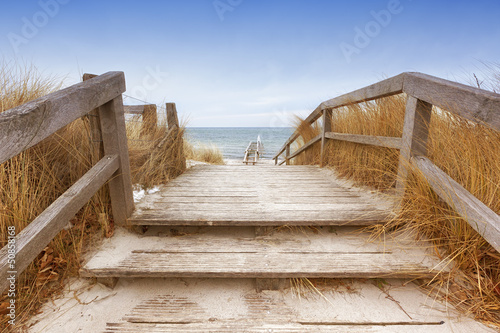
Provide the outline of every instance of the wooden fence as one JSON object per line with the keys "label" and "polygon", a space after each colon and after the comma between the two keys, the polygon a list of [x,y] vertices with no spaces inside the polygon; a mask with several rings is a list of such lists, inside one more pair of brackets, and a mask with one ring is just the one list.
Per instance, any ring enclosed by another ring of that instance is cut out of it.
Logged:
{"label": "wooden fence", "polygon": [[[311,124],[323,117],[322,133],[305,144],[295,152],[290,153],[290,146],[300,135],[296,131],[285,143],[274,158],[277,165],[279,156],[285,153],[285,159],[278,164],[289,164],[291,159],[310,148],[314,144],[321,141],[321,162],[324,156],[326,140],[331,139],[399,149],[400,153],[396,190],[401,197],[404,193],[410,165],[420,170],[439,197],[452,207],[480,234],[500,253],[500,217],[438,167],[426,157],[429,126],[433,106],[452,112],[474,122],[482,124],[497,131],[500,131],[500,95],[495,93],[460,84],[420,73],[403,73],[396,76],[366,87],[321,103],[306,119],[307,123]],[[386,137],[331,132],[332,112],[341,107],[374,100],[403,93],[407,94],[407,100],[402,137]]]}
{"label": "wooden fence", "polygon": [[125,90],[125,78],[123,72],[109,72],[102,75],[87,79],[83,82],[40,98],[15,108],[0,113],[0,164],[28,149],[75,120],[96,110],[99,121],[98,125],[102,139],[104,156],[82,177],[16,236],[16,244],[15,267],[9,266],[7,245],[0,250],[0,292],[8,286],[7,277],[13,274],[18,275],[29,265],[68,222],[90,199],[105,183],[109,185],[113,216],[116,223],[124,225],[134,209],[122,95]]}

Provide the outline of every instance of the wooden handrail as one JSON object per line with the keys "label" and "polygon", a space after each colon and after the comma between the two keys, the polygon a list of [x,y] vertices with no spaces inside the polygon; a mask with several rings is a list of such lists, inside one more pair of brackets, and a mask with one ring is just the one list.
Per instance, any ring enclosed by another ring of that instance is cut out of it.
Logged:
{"label": "wooden handrail", "polygon": [[[500,217],[426,158],[430,119],[433,105],[498,131],[500,130],[500,95],[495,93],[420,73],[412,73],[408,72],[321,103],[304,121],[310,125],[323,116],[325,125],[321,134],[306,143],[294,153],[289,152],[290,145],[299,137],[298,130],[294,132],[274,157],[276,164],[282,165],[308,149],[315,143],[322,139],[322,162],[326,139],[331,139],[398,149],[400,154],[396,187],[398,195],[402,198],[405,190],[410,165],[421,171],[437,195],[452,207],[500,253]],[[325,117],[331,117],[331,110],[341,107],[395,95],[401,93],[407,94],[407,100],[402,137],[387,137],[330,132],[330,123]],[[285,161],[278,163],[279,156],[286,151]]]}
{"label": "wooden handrail", "polygon": [[73,121],[85,115],[92,110],[112,100],[125,91],[125,81],[123,72],[110,72],[93,79],[86,81],[37,99],[9,110],[4,111],[0,115],[0,164],[17,155],[23,151],[33,146]]}
{"label": "wooden handrail", "polygon": [[96,109],[105,156],[101,159],[81,178],[37,217],[15,237],[16,251],[14,268],[10,265],[7,245],[0,250],[0,292],[7,288],[7,278],[13,274],[17,276],[26,268],[62,229],[68,222],[106,182],[109,186],[114,221],[119,224],[125,224],[134,207],[122,96],[125,89],[125,78],[123,72],[109,72],[99,76],[85,74],[85,81],[14,108],[0,113],[0,164],[33,146],[70,123]]}

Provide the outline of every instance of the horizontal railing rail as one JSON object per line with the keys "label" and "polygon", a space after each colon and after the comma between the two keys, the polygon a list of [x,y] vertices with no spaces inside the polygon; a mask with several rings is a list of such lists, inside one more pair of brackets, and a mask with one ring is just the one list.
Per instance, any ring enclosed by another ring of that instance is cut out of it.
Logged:
{"label": "horizontal railing rail", "polygon": [[[294,152],[290,154],[290,148],[300,135],[298,131],[294,132],[274,157],[275,164],[290,164],[290,160],[304,152],[321,140],[321,164],[324,159],[326,140],[330,139],[397,149],[400,150],[400,156],[396,186],[397,193],[402,199],[405,189],[410,165],[418,169],[425,176],[433,190],[458,213],[500,253],[500,216],[475,197],[426,157],[430,121],[433,105],[495,130],[500,131],[500,95],[495,93],[420,73],[407,72],[366,87],[321,103],[304,121],[308,124],[312,124],[323,117],[322,133],[306,143]],[[407,100],[402,137],[388,137],[331,132],[332,111],[339,108],[395,95],[403,93],[407,95]],[[279,158],[285,152],[285,158],[280,163]]]}
{"label": "horizontal railing rail", "polygon": [[105,156],[96,163],[89,171],[58,198],[15,237],[15,252],[14,259],[7,245],[0,250],[0,292],[8,286],[8,277],[22,273],[69,221],[105,183],[109,185],[113,217],[116,223],[124,224],[134,209],[123,105],[122,94],[125,90],[125,78],[123,72],[109,72],[100,76],[89,78],[83,82],[53,93],[4,112],[0,113],[0,164],[33,146],[75,120],[86,115],[94,109],[98,110]]}

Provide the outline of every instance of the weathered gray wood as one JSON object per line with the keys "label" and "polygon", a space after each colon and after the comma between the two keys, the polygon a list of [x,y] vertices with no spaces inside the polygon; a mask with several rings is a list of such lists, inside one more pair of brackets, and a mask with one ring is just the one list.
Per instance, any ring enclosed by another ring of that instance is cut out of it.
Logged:
{"label": "weathered gray wood", "polygon": [[123,72],[110,72],[92,79],[37,99],[12,109],[0,113],[0,164],[30,147],[36,144],[63,127],[101,105],[115,98],[125,91],[125,81]]}
{"label": "weathered gray wood", "polygon": [[[85,116],[88,120],[90,129],[90,136],[91,162],[94,166],[98,161],[104,157],[104,150],[102,142],[102,135],[100,125],[100,117],[98,109],[93,109]],[[83,76],[83,81],[87,81],[98,76],[94,74],[85,73]]]}
{"label": "weathered gray wood", "polygon": [[211,322],[195,323],[167,324],[163,323],[143,323],[125,322],[121,323],[108,323],[104,333],[113,333],[117,332],[124,333],[196,333],[206,332],[229,333],[239,332],[252,333],[341,333],[349,332],[354,333],[443,333],[443,322],[427,322],[419,323],[411,322],[389,323],[336,323],[328,324],[322,323],[318,324],[310,323],[303,324],[290,322],[266,324],[239,322],[229,323],[215,323]]}
{"label": "weathered gray wood", "polygon": [[101,119],[101,126],[105,155],[117,154],[119,157],[120,166],[108,183],[109,187],[114,221],[118,224],[124,225],[134,209],[134,203],[133,199],[129,157],[124,114],[122,96],[120,95],[109,102],[99,107],[99,111]]}
{"label": "weathered gray wood", "polygon": [[392,137],[374,136],[353,134],[349,134],[333,132],[325,133],[325,137],[331,139],[346,141],[363,144],[390,148],[401,149],[402,145],[402,139],[397,137]]}
{"label": "weathered gray wood", "polygon": [[317,167],[303,166],[292,166],[281,168],[226,166],[199,166],[188,171],[168,184],[161,187],[159,192],[147,196],[137,204],[137,209],[129,220],[130,224],[149,225],[200,225],[251,226],[274,226],[287,224],[296,225],[367,225],[386,222],[390,215],[390,203],[380,198],[364,195],[337,182],[330,173]]}
{"label": "weathered gray wood", "polygon": [[155,252],[132,253],[116,266],[109,265],[102,268],[95,267],[90,270],[83,269],[80,274],[85,277],[120,277],[135,278],[146,277],[150,278],[169,277],[192,278],[433,278],[440,272],[430,265],[419,262],[410,256],[402,256],[385,253],[278,253],[274,252],[268,253],[257,252],[253,253],[246,252],[242,253],[233,252],[229,253],[213,252],[209,253]]}
{"label": "weathered gray wood", "polygon": [[187,212],[179,210],[173,210],[164,213],[152,212],[141,212],[140,214],[134,215],[129,219],[129,223],[133,225],[145,225],[172,226],[176,225],[193,226],[270,226],[283,225],[306,226],[368,226],[376,224],[383,224],[390,220],[391,214],[375,210],[371,211],[360,211],[356,212],[348,211],[327,211],[313,212],[309,211],[301,212],[290,209],[289,211],[277,212],[273,214],[272,218],[268,218],[263,214],[257,214],[252,211],[242,211],[237,214],[229,211],[219,212],[207,211]]}
{"label": "weathered gray wood", "polygon": [[322,134],[319,134],[297,150],[292,154],[290,155],[288,159],[291,159],[297,156],[309,148],[316,143],[322,140]]}
{"label": "weathered gray wood", "polygon": [[124,105],[124,113],[129,114],[135,114],[142,115],[144,111],[145,107],[145,105]]}
{"label": "weathered gray wood", "polygon": [[411,159],[412,164],[420,170],[428,181],[431,187],[447,204],[458,212],[471,226],[475,230],[490,244],[500,253],[500,216],[494,212],[434,164],[427,158],[419,156]]}
{"label": "weathered gray wood", "polygon": [[290,285],[289,280],[284,278],[278,279],[265,279],[257,278],[255,282],[256,283],[255,287],[257,292],[261,292],[265,290],[280,290],[284,289]]}
{"label": "weathered gray wood", "polygon": [[429,243],[421,242],[416,245],[413,239],[404,235],[398,236],[384,243],[366,243],[370,235],[357,233],[352,229],[333,233],[326,230],[281,233],[256,237],[242,237],[236,234],[228,234],[222,235],[216,232],[205,234],[191,234],[181,237],[170,237],[150,236],[146,238],[136,235],[127,235],[126,239],[116,239],[87,263],[81,270],[82,275],[88,277],[203,277],[266,278],[316,277],[372,277],[431,276],[437,273],[446,266],[430,256],[425,248]]}
{"label": "weathered gray wood", "polygon": [[16,236],[16,263],[15,267],[10,267],[7,258],[8,250],[6,246],[0,250],[0,290],[2,291],[6,288],[9,271],[16,271],[18,275],[30,264],[68,222],[109,178],[118,169],[119,163],[119,159],[117,155],[107,155],[72,186],[24,229]]}
{"label": "weathered gray wood", "polygon": [[408,96],[405,113],[402,142],[402,147],[400,151],[397,180],[396,187],[397,195],[402,198],[405,190],[411,156],[425,156],[427,152],[427,142],[429,129],[429,125],[432,112],[432,105],[426,102],[421,101],[412,96]]}
{"label": "weathered gray wood", "polygon": [[403,90],[407,94],[473,121],[478,122],[500,131],[500,95],[499,94],[450,81],[420,73],[405,73],[404,85]]}
{"label": "weathered gray wood", "polygon": [[285,159],[286,165],[290,165],[290,145],[287,145],[285,151]]}
{"label": "weathered gray wood", "polygon": [[173,128],[175,127],[179,128],[179,122],[176,107],[175,103],[167,103],[166,105],[167,119],[167,123],[169,128]]}
{"label": "weathered gray wood", "polygon": [[325,135],[327,132],[331,132],[332,114],[332,110],[330,109],[325,109],[323,112],[323,124],[321,140],[321,151],[320,166],[323,166],[324,164],[326,144],[326,139],[327,139]]}
{"label": "weathered gray wood", "polygon": [[407,74],[403,73],[398,75],[381,81],[371,85],[323,102],[322,104],[323,108],[337,108],[349,105],[373,100],[398,94],[403,93],[403,82]]}

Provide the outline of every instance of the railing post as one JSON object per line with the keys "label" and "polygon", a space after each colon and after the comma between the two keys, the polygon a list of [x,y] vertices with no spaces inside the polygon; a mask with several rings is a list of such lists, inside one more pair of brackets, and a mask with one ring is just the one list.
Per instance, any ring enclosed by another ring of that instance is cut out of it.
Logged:
{"label": "railing post", "polygon": [[290,151],[290,144],[287,144],[285,152],[286,165],[290,165],[290,159],[289,161]]}
{"label": "railing post", "polygon": [[133,213],[134,206],[128,149],[122,95],[120,95],[99,108],[104,151],[106,155],[118,154],[120,166],[108,183],[110,192],[113,217],[116,224],[125,225],[128,217]]}
{"label": "railing post", "polygon": [[[179,131],[180,127],[175,103],[166,103],[166,110],[168,130],[173,140],[177,138]],[[179,137],[178,145],[178,151],[184,162],[182,166],[183,171],[185,168],[185,159],[183,158],[184,154],[183,149],[183,142],[182,137]]]}
{"label": "railing post", "polygon": [[[85,116],[89,121],[90,132],[91,162],[94,166],[100,159],[104,157],[104,152],[102,140],[102,136],[100,122],[99,109],[94,109]],[[87,73],[83,75],[83,81],[86,81],[98,76],[94,74],[89,74]]]}
{"label": "railing post", "polygon": [[410,159],[413,156],[425,156],[427,153],[427,144],[429,132],[429,127],[432,111],[432,104],[426,102],[409,95],[407,100],[402,138],[402,147],[400,151],[400,154],[396,187],[397,194],[401,199],[404,194],[409,171]]}
{"label": "railing post", "polygon": [[332,109],[324,109],[323,112],[323,127],[321,145],[321,153],[320,166],[323,167],[324,163],[325,155],[326,151],[326,142],[327,138],[325,137],[325,133],[330,132],[331,132]]}

